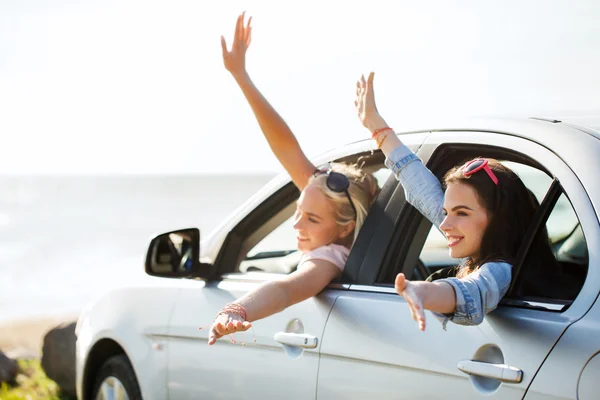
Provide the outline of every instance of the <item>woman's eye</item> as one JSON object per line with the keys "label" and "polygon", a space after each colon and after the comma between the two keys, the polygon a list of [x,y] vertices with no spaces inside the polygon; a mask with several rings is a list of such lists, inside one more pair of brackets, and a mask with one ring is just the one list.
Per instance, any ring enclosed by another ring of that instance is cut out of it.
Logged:
{"label": "woman's eye", "polygon": [[309,216],[308,220],[313,223],[318,223],[318,221],[310,217]]}
{"label": "woman's eye", "polygon": [[460,211],[456,213],[458,214],[456,215],[461,216],[468,216],[468,214],[462,211]]}

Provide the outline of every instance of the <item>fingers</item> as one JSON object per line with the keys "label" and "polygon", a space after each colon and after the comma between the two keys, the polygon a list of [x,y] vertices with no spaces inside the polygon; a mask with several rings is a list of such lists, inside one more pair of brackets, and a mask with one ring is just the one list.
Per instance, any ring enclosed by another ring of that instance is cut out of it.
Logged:
{"label": "fingers", "polygon": [[245,11],[239,15],[236,24],[233,47],[239,50],[241,50],[248,47],[251,41],[251,33],[252,29],[251,25],[252,17],[250,17],[245,23]]}
{"label": "fingers", "polygon": [[396,277],[395,282],[395,288],[398,293],[403,296],[409,308],[413,320],[417,322],[421,331],[424,331],[426,327],[425,313],[421,297],[415,292],[415,288],[412,286],[409,287],[409,282],[403,273],[399,273]]}
{"label": "fingers", "polygon": [[406,287],[407,281],[404,274],[403,273],[399,273],[396,277],[395,282],[395,288],[398,294],[402,294]]}
{"label": "fingers", "polygon": [[373,89],[374,72],[371,72],[368,77],[367,84],[367,88],[369,89]]}
{"label": "fingers", "polygon": [[424,331],[426,326],[425,315],[423,307],[421,303],[417,298],[412,291],[406,290],[404,292],[404,297],[406,301],[410,311],[412,319],[417,322],[421,331]]}
{"label": "fingers", "polygon": [[246,331],[252,327],[251,323],[246,321],[244,321],[241,325],[241,327],[237,330],[240,331]]}
{"label": "fingers", "polygon": [[370,72],[366,80],[363,74],[356,84],[356,92],[357,100],[365,105],[372,104],[374,107],[373,86],[374,72]]}
{"label": "fingers", "polygon": [[208,343],[209,345],[213,345],[216,341],[216,340],[222,336],[223,335],[219,335],[211,326],[211,329],[209,334]]}
{"label": "fingers", "polygon": [[371,72],[368,77],[365,91],[369,97],[374,98],[374,88],[373,86],[374,72]]}
{"label": "fingers", "polygon": [[226,319],[218,319],[214,321],[209,334],[208,344],[210,345],[214,344],[216,340],[224,336],[232,334],[238,332],[246,331],[252,327],[251,323],[246,321],[238,320],[228,318]]}
{"label": "fingers", "polygon": [[[251,41],[251,35],[252,27],[248,26],[246,36],[246,40],[245,42],[247,48],[250,45]],[[251,18],[250,19],[251,21]]]}
{"label": "fingers", "polygon": [[413,313],[413,318],[418,324],[421,331],[425,331],[425,316],[424,311],[422,305],[417,303],[412,305],[411,309]]}
{"label": "fingers", "polygon": [[228,52],[225,38],[223,37],[225,36],[221,36],[221,44],[223,56],[224,57],[226,56]]}
{"label": "fingers", "polygon": [[239,15],[237,20],[236,22],[235,37],[235,41],[236,43],[243,42],[244,40],[243,24],[244,20],[245,12],[243,12],[243,13]]}

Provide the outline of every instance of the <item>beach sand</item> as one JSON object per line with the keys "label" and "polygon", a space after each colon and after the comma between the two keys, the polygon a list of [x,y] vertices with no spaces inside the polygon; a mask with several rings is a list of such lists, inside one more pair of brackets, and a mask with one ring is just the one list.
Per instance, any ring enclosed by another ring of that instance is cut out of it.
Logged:
{"label": "beach sand", "polygon": [[53,328],[62,323],[71,322],[77,319],[77,315],[66,315],[62,316],[45,317],[17,320],[12,320],[4,322],[0,322],[0,351],[4,352],[8,357],[15,358],[25,357],[27,358],[34,357],[38,358],[41,357],[43,339],[45,334]]}

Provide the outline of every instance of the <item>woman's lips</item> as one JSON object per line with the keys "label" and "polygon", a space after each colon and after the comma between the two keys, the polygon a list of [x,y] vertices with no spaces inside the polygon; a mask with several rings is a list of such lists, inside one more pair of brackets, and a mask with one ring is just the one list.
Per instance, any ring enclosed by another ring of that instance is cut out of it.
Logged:
{"label": "woman's lips", "polygon": [[448,241],[448,247],[453,247],[457,245],[464,237],[450,236],[447,237]]}

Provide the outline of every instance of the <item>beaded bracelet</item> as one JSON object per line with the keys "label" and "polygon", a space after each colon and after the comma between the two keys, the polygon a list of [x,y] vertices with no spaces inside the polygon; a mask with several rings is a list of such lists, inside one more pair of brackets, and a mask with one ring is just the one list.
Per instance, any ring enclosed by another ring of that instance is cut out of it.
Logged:
{"label": "beaded bracelet", "polygon": [[[247,313],[245,309],[242,305],[235,303],[230,303],[225,306],[219,311],[215,317],[215,321],[220,315],[230,314],[234,314],[239,315],[245,322],[247,319]],[[235,338],[233,333],[228,335],[231,341],[231,343],[236,344],[237,342]],[[253,342],[256,343],[256,337],[253,326],[251,326],[253,335]],[[243,342],[240,344],[245,347],[247,345]],[[198,327],[199,330],[206,329],[203,327]]]}
{"label": "beaded bracelet", "polygon": [[235,303],[230,303],[225,306],[220,310],[215,318],[215,319],[219,316],[225,314],[234,314],[239,315],[245,322],[247,319],[247,313],[245,309],[242,305]]}

